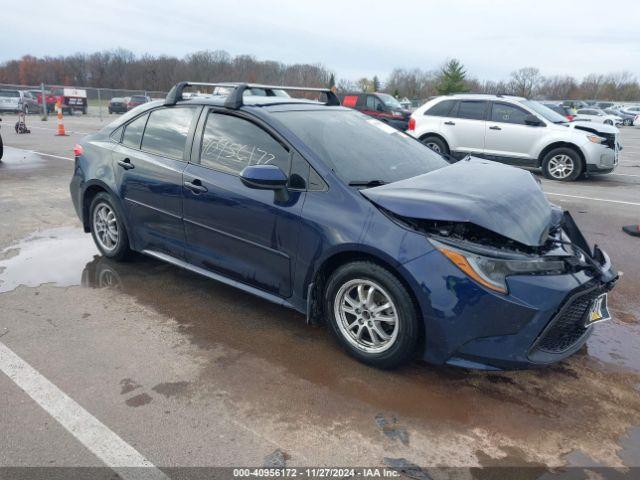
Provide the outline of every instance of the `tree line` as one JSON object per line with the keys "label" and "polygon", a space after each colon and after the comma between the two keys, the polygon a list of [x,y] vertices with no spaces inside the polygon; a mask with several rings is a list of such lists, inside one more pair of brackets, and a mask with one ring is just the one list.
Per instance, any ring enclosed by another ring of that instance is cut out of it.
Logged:
{"label": "tree line", "polygon": [[182,58],[166,55],[154,56],[146,54],[138,56],[128,50],[118,49],[89,54],[79,53],[73,55],[41,58],[27,55],[18,60],[11,60],[0,64],[0,83],[27,85],[45,84],[156,91],[168,91],[175,83],[184,80],[215,82],[231,80],[285,85],[321,87],[333,81],[332,72],[320,64],[285,64],[281,62],[260,60],[248,55],[232,56],[223,50],[194,52]]}
{"label": "tree line", "polygon": [[241,81],[298,86],[334,87],[342,91],[383,91],[402,98],[425,99],[435,95],[460,92],[513,94],[530,98],[555,99],[604,99],[618,101],[640,101],[640,85],[634,75],[628,72],[605,74],[591,74],[581,79],[566,75],[543,76],[537,68],[527,67],[512,72],[509,78],[501,81],[480,80],[468,74],[462,62],[453,58],[438,69],[394,69],[384,82],[376,75],[371,78],[364,77],[357,80],[337,79],[335,73],[321,64],[287,64],[275,61],[257,59],[249,55],[233,56],[222,50],[205,50],[189,54],[182,58],[164,55],[156,56],[146,54],[138,56],[124,48],[87,54],[79,53],[72,55],[40,58],[29,55],[0,64],[0,83],[28,85],[64,85],[156,91],[166,91],[177,82],[186,79],[197,81]]}

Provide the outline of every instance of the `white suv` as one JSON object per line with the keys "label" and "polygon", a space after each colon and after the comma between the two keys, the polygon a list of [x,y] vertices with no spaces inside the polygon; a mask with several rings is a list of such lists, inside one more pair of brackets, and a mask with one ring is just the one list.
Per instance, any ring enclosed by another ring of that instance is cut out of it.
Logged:
{"label": "white suv", "polygon": [[456,94],[434,98],[416,110],[411,116],[408,133],[438,152],[458,158],[471,155],[518,166],[541,168],[547,178],[569,182],[576,179],[582,174],[595,173],[609,173],[617,166],[619,146],[618,139],[619,130],[612,126],[587,122],[567,122],[566,118],[537,102],[518,97],[497,95]]}

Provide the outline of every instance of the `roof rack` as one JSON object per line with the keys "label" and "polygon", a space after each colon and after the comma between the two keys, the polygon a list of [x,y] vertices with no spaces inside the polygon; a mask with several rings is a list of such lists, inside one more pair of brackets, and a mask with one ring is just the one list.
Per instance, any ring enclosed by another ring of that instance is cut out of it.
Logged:
{"label": "roof rack", "polygon": [[195,86],[223,87],[233,89],[225,101],[224,106],[233,109],[239,109],[243,104],[243,94],[245,90],[253,88],[272,89],[291,91],[303,91],[324,93],[327,98],[326,105],[331,106],[340,106],[340,101],[336,94],[330,89],[326,88],[300,87],[284,86],[268,85],[248,83],[215,83],[182,81],[173,86],[167,95],[164,105],[167,106],[174,105],[179,101],[183,99],[182,94],[184,89],[188,87]]}

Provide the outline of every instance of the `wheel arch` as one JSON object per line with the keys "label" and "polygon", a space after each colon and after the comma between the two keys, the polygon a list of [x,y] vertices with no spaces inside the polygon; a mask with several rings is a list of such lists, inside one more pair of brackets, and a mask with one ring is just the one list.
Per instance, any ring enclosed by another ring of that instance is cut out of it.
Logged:
{"label": "wheel arch", "polygon": [[580,148],[574,143],[563,141],[557,141],[548,145],[542,149],[538,157],[538,167],[542,167],[542,164],[545,157],[550,151],[556,148],[569,148],[575,151],[579,155],[583,165],[583,169],[586,169],[586,159],[584,154]]}
{"label": "wheel arch", "polygon": [[387,270],[398,278],[407,291],[415,305],[420,327],[421,335],[424,335],[424,325],[420,303],[408,274],[401,264],[382,252],[372,248],[366,249],[345,248],[329,254],[319,261],[308,285],[307,312],[308,320],[314,323],[322,323],[324,318],[324,294],[327,281],[339,267],[348,263],[359,261],[368,261],[374,263]]}
{"label": "wheel arch", "polygon": [[83,190],[81,199],[83,228],[86,233],[90,233],[91,229],[90,214],[89,210],[92,202],[96,195],[102,192],[109,194],[122,220],[129,235],[128,235],[130,247],[133,249],[132,240],[132,233],[120,199],[112,189],[105,183],[97,179],[91,181],[86,184]]}

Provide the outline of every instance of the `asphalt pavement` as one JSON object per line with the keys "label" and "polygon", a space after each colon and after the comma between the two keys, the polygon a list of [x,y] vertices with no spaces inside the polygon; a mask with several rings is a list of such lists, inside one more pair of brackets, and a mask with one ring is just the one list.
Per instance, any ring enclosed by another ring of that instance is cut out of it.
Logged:
{"label": "asphalt pavement", "polygon": [[[109,466],[123,478],[180,478],[183,467],[296,466],[390,466],[415,478],[477,478],[474,470],[447,471],[438,467],[527,467],[528,479],[551,473],[551,469],[608,466],[612,475],[631,475],[629,467],[640,467],[640,261],[640,239],[623,234],[621,226],[640,222],[640,127],[623,128],[621,162],[614,174],[590,177],[571,184],[541,180],[550,200],[571,211],[588,239],[606,250],[623,276],[609,299],[614,319],[598,326],[585,348],[562,364],[539,370],[490,373],[426,365],[418,362],[393,372],[371,369],[346,356],[323,327],[306,325],[303,316],[189,272],[141,256],[127,263],[114,263],[100,256],[76,217],[68,194],[73,145],[84,135],[106,124],[93,117],[64,118],[68,137],[55,137],[55,120],[28,119],[31,135],[15,135],[8,114],[1,123],[6,155],[0,167],[0,371],[0,432],[0,467],[50,467],[99,468],[91,476],[113,478]],[[45,469],[41,478],[51,478],[53,470]]]}

